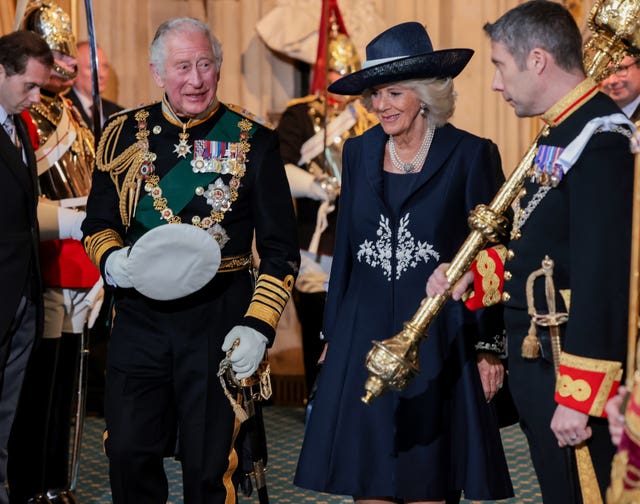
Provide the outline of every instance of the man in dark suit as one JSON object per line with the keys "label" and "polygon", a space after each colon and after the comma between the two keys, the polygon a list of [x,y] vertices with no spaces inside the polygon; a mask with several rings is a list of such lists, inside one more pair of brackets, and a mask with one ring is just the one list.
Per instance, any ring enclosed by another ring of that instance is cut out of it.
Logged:
{"label": "man in dark suit", "polygon": [[[91,61],[90,47],[88,41],[82,41],[77,44],[77,76],[71,89],[66,95],[73,103],[82,116],[86,124],[91,127],[93,126],[92,95],[92,84]],[[99,46],[98,49],[98,83],[100,95],[104,93],[109,74],[109,70],[110,66],[105,53]],[[111,115],[124,109],[121,106],[107,99],[101,98],[102,106],[102,116],[101,125]]]}
{"label": "man in dark suit", "polygon": [[601,86],[604,92],[609,95],[630,119],[636,123],[640,120],[640,58],[628,55],[621,60],[616,69],[612,74],[601,82]]}
{"label": "man in dark suit", "polygon": [[9,503],[5,487],[7,460],[7,445],[28,358],[35,339],[42,327],[43,304],[38,255],[37,186],[36,161],[26,125],[19,115],[28,107],[40,101],[40,88],[48,81],[53,63],[53,57],[48,45],[37,35],[31,32],[19,31],[0,38],[0,124],[0,163],[2,171],[2,182],[0,186],[0,200],[2,204],[2,214],[6,216],[0,223],[0,285],[2,289],[0,307],[0,460],[0,504]]}

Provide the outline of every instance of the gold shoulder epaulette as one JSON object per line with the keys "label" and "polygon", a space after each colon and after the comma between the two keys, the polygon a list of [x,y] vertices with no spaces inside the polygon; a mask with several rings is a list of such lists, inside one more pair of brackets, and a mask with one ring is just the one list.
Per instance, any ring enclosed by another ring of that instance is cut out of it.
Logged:
{"label": "gold shoulder epaulette", "polygon": [[110,115],[108,119],[114,118],[120,115],[129,113],[142,109],[152,106],[161,102],[157,101],[154,101],[154,102],[147,103],[145,104],[141,104],[137,106],[126,109],[121,110]]}
{"label": "gold shoulder epaulette", "polygon": [[320,101],[319,97],[317,95],[311,94],[312,95],[308,95],[301,97],[290,99],[286,104],[286,108],[287,108],[300,104],[304,103],[308,103],[316,100]]}
{"label": "gold shoulder epaulette", "polygon": [[[121,112],[112,116],[106,124],[100,138],[96,153],[96,170],[109,173],[118,194],[121,219],[124,226],[129,226],[137,201],[136,193],[139,187],[141,168],[148,154],[148,143],[146,142],[149,132],[146,128],[146,120],[149,116],[148,105]],[[128,126],[127,145],[120,141],[121,137],[131,113],[133,113],[133,121],[137,121],[137,129],[133,123]],[[136,129],[135,135],[131,135],[131,128]]]}
{"label": "gold shoulder epaulette", "polygon": [[274,126],[270,122],[263,118],[254,114],[247,110],[235,104],[225,103],[225,106],[234,112],[254,122],[266,127],[270,129],[274,129]]}

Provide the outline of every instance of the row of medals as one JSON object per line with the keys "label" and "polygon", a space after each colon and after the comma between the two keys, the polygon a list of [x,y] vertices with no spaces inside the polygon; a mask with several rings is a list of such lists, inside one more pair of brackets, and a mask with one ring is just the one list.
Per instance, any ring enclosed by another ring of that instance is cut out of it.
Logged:
{"label": "row of medals", "polygon": [[[230,181],[237,191],[239,184],[239,178],[244,174],[245,166],[242,153],[240,142],[227,142],[207,140],[195,140],[193,144],[194,151],[193,159],[190,163],[193,173],[218,173],[222,175],[231,174],[234,178]],[[214,182],[208,185],[207,189],[200,186],[195,189],[195,194],[206,198],[208,205],[212,207],[214,212],[225,212],[229,210],[233,201],[231,188],[218,177]],[[229,238],[225,230],[210,217],[201,218],[196,216],[193,224],[206,229],[218,242],[221,248],[225,245]],[[179,143],[174,145],[174,152],[178,158],[186,159],[188,155],[192,153],[192,147],[188,142],[189,134],[185,132],[179,135]],[[160,188],[156,186],[154,188],[148,187],[147,191],[151,193],[154,199],[162,194],[154,195]],[[146,174],[151,175],[151,170],[143,170]],[[161,212],[164,218],[168,217]],[[171,212],[170,208],[165,210]]]}

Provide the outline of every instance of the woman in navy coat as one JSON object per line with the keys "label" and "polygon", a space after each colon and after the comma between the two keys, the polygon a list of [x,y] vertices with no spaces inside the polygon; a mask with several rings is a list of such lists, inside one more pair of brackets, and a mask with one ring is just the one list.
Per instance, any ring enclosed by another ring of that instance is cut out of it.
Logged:
{"label": "woman in navy coat", "polygon": [[438,263],[452,259],[468,234],[467,215],[477,204],[491,201],[503,179],[496,145],[446,123],[454,108],[453,78],[465,67],[473,52],[467,48],[434,51],[425,28],[418,23],[403,23],[380,34],[367,47],[367,60],[362,69],[331,84],[330,92],[352,95],[363,94],[365,102],[381,123],[358,137],[348,140],[344,146],[341,198],[336,247],[330,279],[324,325],[327,351],[295,478],[295,485],[323,492],[350,495],[360,504],[411,502],[457,502],[462,491],[467,499],[500,499],[513,496],[492,398],[502,385],[503,370],[498,357],[504,347],[500,312],[470,313],[459,303],[448,303],[429,329],[429,338],[420,346],[420,373],[403,392],[389,392],[366,406],[361,400],[367,375],[364,363],[372,341],[387,339],[402,330],[402,324],[413,316],[424,295],[424,283]]}

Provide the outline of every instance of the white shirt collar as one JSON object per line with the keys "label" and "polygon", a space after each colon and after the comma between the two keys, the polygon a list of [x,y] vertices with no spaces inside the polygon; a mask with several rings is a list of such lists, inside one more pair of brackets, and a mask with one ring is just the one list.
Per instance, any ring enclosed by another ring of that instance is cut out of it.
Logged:
{"label": "white shirt collar", "polygon": [[622,110],[628,118],[629,117],[633,114],[640,104],[640,95],[638,95],[633,101],[622,108]]}
{"label": "white shirt collar", "polygon": [[0,104],[0,125],[3,125],[9,115],[5,109]]}

